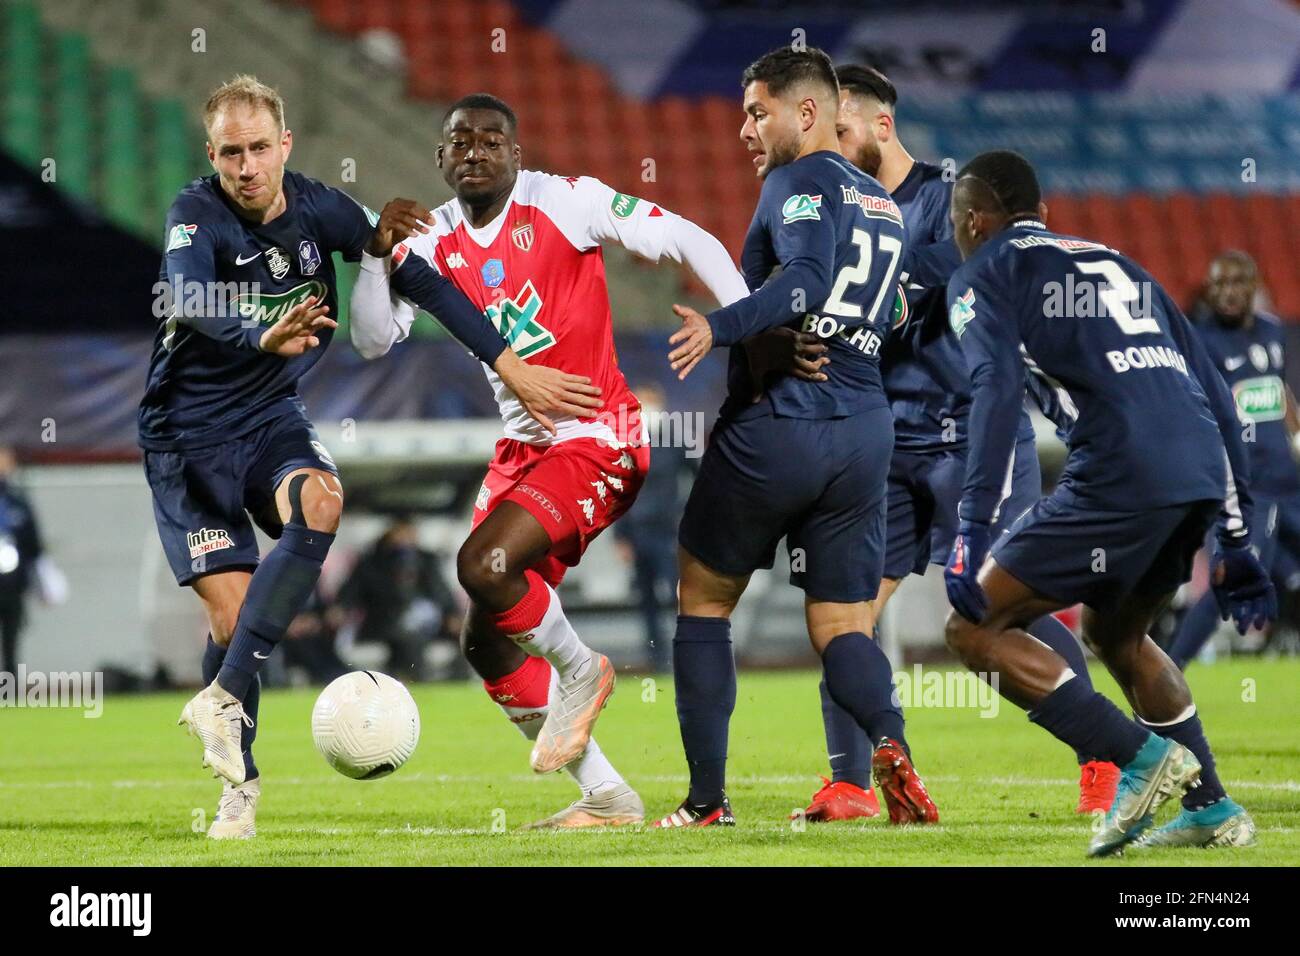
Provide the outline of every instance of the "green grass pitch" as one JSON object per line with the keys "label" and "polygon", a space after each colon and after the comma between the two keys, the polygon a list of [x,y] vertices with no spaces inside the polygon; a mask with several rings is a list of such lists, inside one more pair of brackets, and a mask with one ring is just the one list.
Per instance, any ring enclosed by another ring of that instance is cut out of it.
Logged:
{"label": "green grass pitch", "polygon": [[[316,691],[267,692],[263,699],[257,752],[264,785],[257,839],[249,843],[207,841],[201,832],[214,810],[219,787],[200,767],[199,747],[174,724],[186,694],[109,698],[100,719],[85,719],[78,710],[0,710],[0,865],[805,865],[1138,865],[1144,860],[1172,865],[1297,865],[1300,855],[1300,661],[1239,659],[1210,666],[1194,666],[1188,674],[1229,791],[1252,812],[1259,828],[1259,846],[1242,851],[1173,851],[1101,861],[1085,861],[1090,821],[1073,815],[1077,774],[1071,755],[1006,702],[991,720],[969,710],[912,707],[908,714],[909,740],[942,816],[940,826],[895,828],[880,819],[827,825],[792,825],[787,815],[805,804],[825,766],[815,672],[742,673],[732,731],[729,793],[740,824],[734,829],[662,832],[646,828],[566,832],[519,832],[517,827],[566,805],[577,791],[563,774],[538,779],[527,770],[528,745],[475,685],[430,685],[414,689],[422,714],[422,740],[409,765],[385,780],[355,783],[332,772],[313,749],[308,722]],[[669,680],[660,679],[655,693],[626,671],[596,731],[604,750],[642,795],[652,816],[671,811],[686,791],[683,764]],[[1102,688],[1118,700],[1108,679]]]}

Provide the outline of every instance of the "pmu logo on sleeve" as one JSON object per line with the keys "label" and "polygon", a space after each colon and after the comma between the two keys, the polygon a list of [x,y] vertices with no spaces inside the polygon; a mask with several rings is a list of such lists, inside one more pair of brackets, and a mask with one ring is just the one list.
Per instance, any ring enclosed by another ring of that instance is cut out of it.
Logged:
{"label": "pmu logo on sleeve", "polygon": [[219,550],[233,547],[234,543],[225,529],[201,529],[187,533],[187,543],[192,559]]}
{"label": "pmu logo on sleeve", "polygon": [[50,925],[54,927],[127,927],[136,937],[148,936],[151,932],[152,895],[148,893],[82,893],[77,885],[73,885],[68,893],[56,893],[51,898]]}

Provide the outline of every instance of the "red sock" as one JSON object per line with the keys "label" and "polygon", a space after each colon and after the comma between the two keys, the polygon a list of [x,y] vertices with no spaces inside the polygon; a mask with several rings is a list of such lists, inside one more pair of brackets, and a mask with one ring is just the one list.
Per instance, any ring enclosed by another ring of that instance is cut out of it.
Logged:
{"label": "red sock", "polygon": [[551,678],[551,665],[543,658],[530,655],[517,670],[494,681],[484,681],[484,688],[494,702],[506,707],[535,709],[547,707]]}
{"label": "red sock", "polygon": [[536,571],[529,569],[524,572],[528,585],[528,590],[516,605],[504,612],[492,614],[491,618],[494,624],[502,633],[511,636],[525,633],[540,624],[549,607],[549,596],[545,582]]}

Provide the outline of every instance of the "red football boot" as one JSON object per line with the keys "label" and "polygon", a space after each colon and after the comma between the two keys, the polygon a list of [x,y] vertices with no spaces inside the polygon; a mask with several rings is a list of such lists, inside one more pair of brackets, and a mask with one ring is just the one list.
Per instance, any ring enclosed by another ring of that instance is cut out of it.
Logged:
{"label": "red football boot", "polygon": [[652,823],[651,827],[668,829],[686,827],[721,826],[736,826],[736,821],[727,797],[724,795],[719,803],[703,806],[691,805],[687,799],[672,813]]}
{"label": "red football boot", "polygon": [[[865,790],[847,781],[834,782],[823,776],[823,787],[815,793],[809,805],[802,813],[805,819],[812,822],[826,822],[859,818],[872,818],[879,815],[880,809],[874,789]],[[790,818],[795,819],[800,815],[797,810]]]}
{"label": "red football boot", "polygon": [[883,796],[888,809],[891,823],[897,825],[915,823],[938,823],[939,817],[938,810],[902,746],[897,741],[885,738],[875,750],[872,761],[872,770],[875,783]]}
{"label": "red football boot", "polygon": [[1080,796],[1075,812],[1079,814],[1090,814],[1099,811],[1103,813],[1108,812],[1115,798],[1121,773],[1120,769],[1112,763],[1101,761],[1090,761],[1080,766],[1081,775],[1079,784]]}

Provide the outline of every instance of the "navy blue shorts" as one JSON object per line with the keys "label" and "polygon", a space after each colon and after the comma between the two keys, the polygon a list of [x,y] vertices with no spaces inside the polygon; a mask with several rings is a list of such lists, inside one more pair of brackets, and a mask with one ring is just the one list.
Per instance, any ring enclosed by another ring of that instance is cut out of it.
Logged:
{"label": "navy blue shorts", "polygon": [[711,436],[679,527],[679,543],[686,551],[717,572],[740,577],[773,565],[778,544],[784,537],[791,556],[791,581],[810,597],[822,601],[850,603],[875,598],[882,570],[885,532],[885,485],[893,441],[893,421],[888,407],[843,418],[816,420],[768,416],[718,423]]}
{"label": "navy blue shorts", "polygon": [[[891,461],[888,483],[887,539],[883,574],[885,578],[900,580],[910,573],[923,574],[928,564],[946,565],[958,528],[958,506],[963,488],[967,461],[964,447],[959,449],[923,452],[896,451]],[[993,530],[993,540],[1042,497],[1041,475],[1034,438],[1026,436],[1014,445],[1009,484],[999,509]]]}
{"label": "navy blue shorts", "polygon": [[1130,595],[1169,595],[1190,578],[1194,556],[1219,513],[1221,502],[1212,499],[1138,511],[1103,511],[1080,506],[1058,490],[1024,513],[990,550],[997,564],[1036,592],[1066,605],[1081,603],[1101,612],[1112,608]]}
{"label": "navy blue shorts", "polygon": [[259,553],[251,518],[270,536],[277,539],[283,529],[273,496],[284,475],[300,468],[316,468],[337,474],[336,466],[308,420],[300,415],[290,415],[274,420],[234,440],[202,448],[177,451],[145,451],[144,468],[152,492],[155,517],[162,545],[178,584],[187,585],[208,572],[258,565]]}

